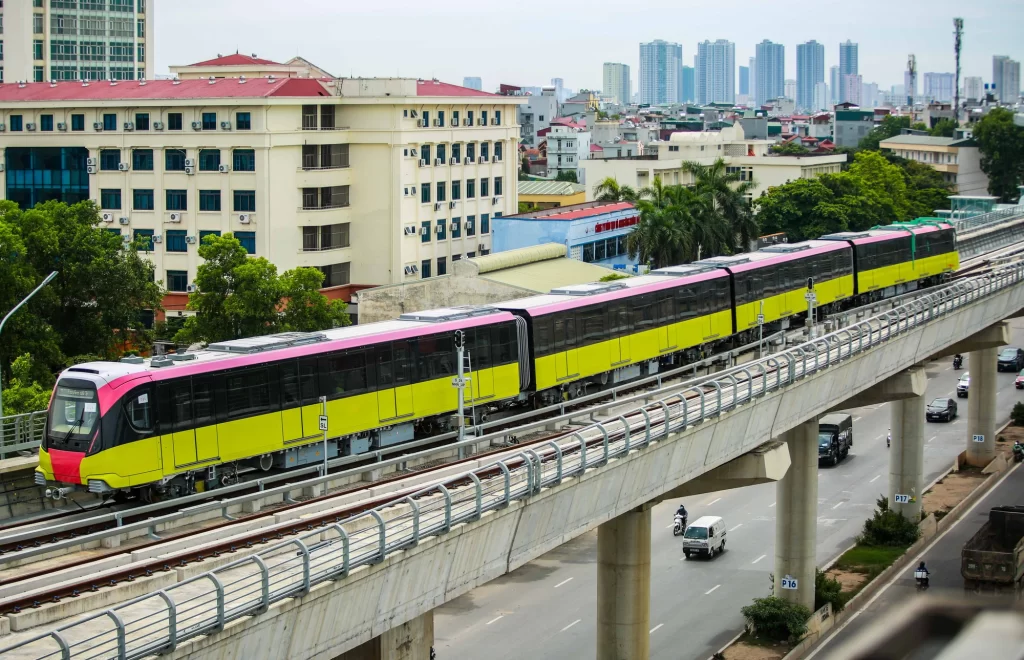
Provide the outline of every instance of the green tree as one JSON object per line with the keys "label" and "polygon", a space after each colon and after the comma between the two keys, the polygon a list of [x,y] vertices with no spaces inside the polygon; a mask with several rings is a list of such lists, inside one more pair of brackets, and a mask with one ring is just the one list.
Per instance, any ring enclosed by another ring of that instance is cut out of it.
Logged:
{"label": "green tree", "polygon": [[758,636],[771,640],[796,642],[807,632],[806,623],[812,613],[805,606],[793,603],[775,596],[753,599],[752,604],[741,608],[741,613],[750,629]]}
{"label": "green tree", "polygon": [[791,243],[833,232],[846,231],[849,227],[846,207],[839,202],[834,192],[825,182],[827,175],[811,179],[799,179],[769,189],[756,202],[762,231],[767,234],[784,232]]}
{"label": "green tree", "polygon": [[938,121],[929,131],[929,135],[936,137],[946,137],[950,138],[954,136],[955,129],[957,128],[957,124],[952,119],[944,118]]}
{"label": "green tree", "polygon": [[288,331],[311,332],[330,328],[350,325],[351,321],[346,311],[348,304],[340,300],[330,300],[320,292],[325,275],[317,268],[297,268],[286,272],[281,277],[281,284],[287,303],[281,321],[282,329]]}
{"label": "green tree", "polygon": [[900,220],[908,219],[909,207],[906,194],[906,183],[900,169],[887,161],[879,152],[861,152],[856,155],[853,162],[845,176],[856,178],[863,194],[867,194],[877,198],[877,203],[884,207],[883,218],[889,220],[885,224]]}
{"label": "green tree", "polygon": [[708,245],[715,255],[730,252],[736,247],[746,250],[758,236],[760,228],[747,197],[757,185],[753,180],[744,180],[739,172],[729,173],[724,159],[718,158],[713,164],[707,165],[691,162],[684,162],[681,169],[693,175],[695,182],[693,188],[696,193],[705,200],[701,207],[703,223],[710,224],[714,236],[719,237],[731,232],[732,236],[726,238],[725,245]]}
{"label": "green tree", "polygon": [[810,153],[810,150],[805,147],[797,141],[795,140],[788,143],[775,145],[771,147],[771,153],[779,155],[801,155]]}
{"label": "green tree", "polygon": [[46,409],[48,405],[51,392],[52,382],[47,382],[44,386],[34,380],[32,374],[33,370],[32,357],[26,353],[15,359],[11,366],[11,377],[8,384],[3,391],[3,407],[0,411],[0,416],[13,415],[33,412]]}
{"label": "green tree", "polygon": [[692,236],[688,229],[686,215],[688,210],[679,203],[681,189],[677,186],[665,187],[659,177],[655,177],[652,186],[642,189],[636,203],[640,213],[639,222],[627,236],[626,246],[629,257],[656,268],[683,263],[687,255],[693,251]]}
{"label": "green tree", "polygon": [[0,309],[9,309],[28,293],[51,271],[57,271],[58,276],[8,322],[0,347],[0,365],[4,374],[15,357],[27,353],[32,355],[32,380],[45,382],[66,363],[68,356],[95,355],[111,359],[121,355],[119,347],[129,340],[137,344],[148,340],[139,322],[140,314],[145,309],[159,310],[163,292],[160,284],[153,281],[152,264],[132,245],[125,246],[120,235],[99,227],[100,219],[96,205],[88,201],[70,205],[51,200],[24,211],[11,201],[0,201],[0,243],[4,257],[0,261]]}
{"label": "green tree", "polygon": [[981,155],[981,168],[989,178],[989,193],[1000,198],[1001,202],[1008,203],[1017,199],[1019,194],[1018,187],[1024,180],[1024,127],[1015,124],[1012,110],[1004,108],[993,108],[975,125],[973,133]]}
{"label": "green tree", "polygon": [[607,177],[594,188],[594,196],[597,201],[626,201],[635,202],[638,198],[636,190],[629,186],[620,186],[616,179],[612,177]]}
{"label": "green tree", "polygon": [[880,142],[884,140],[895,136],[901,134],[902,130],[911,127],[911,121],[909,116],[901,116],[887,115],[882,120],[879,125],[874,128],[863,138],[859,141],[858,148],[861,150],[867,150],[878,151]]}
{"label": "green tree", "polygon": [[559,171],[556,177],[555,181],[565,181],[574,183],[578,183],[576,171],[572,170],[566,171]]}

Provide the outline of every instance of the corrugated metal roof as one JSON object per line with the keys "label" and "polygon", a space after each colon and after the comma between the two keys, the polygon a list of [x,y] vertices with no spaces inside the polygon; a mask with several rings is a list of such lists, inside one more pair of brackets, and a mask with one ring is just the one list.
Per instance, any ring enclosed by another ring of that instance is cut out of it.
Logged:
{"label": "corrugated metal roof", "polygon": [[961,146],[968,141],[960,138],[946,137],[938,137],[907,134],[909,135],[898,135],[881,141],[880,146],[885,146],[891,144],[897,144],[917,146]]}
{"label": "corrugated metal roof", "polygon": [[494,271],[567,256],[567,249],[565,245],[558,243],[544,243],[539,245],[504,251],[470,259],[478,268],[480,274]]}
{"label": "corrugated metal roof", "polygon": [[517,184],[519,195],[573,195],[586,191],[586,186],[582,184],[578,184],[566,181],[519,181]]}
{"label": "corrugated metal roof", "polygon": [[479,268],[479,277],[527,290],[545,293],[554,288],[596,281],[614,271],[607,268],[572,259],[566,258],[567,250],[566,245],[555,243],[544,244],[468,259]]}

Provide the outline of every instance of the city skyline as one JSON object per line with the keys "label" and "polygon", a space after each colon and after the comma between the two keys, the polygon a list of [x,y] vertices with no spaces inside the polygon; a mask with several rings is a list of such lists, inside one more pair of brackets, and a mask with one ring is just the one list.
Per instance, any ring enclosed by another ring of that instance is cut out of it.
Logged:
{"label": "city skyline", "polygon": [[[848,39],[860,44],[859,74],[884,89],[902,82],[907,53],[916,53],[920,71],[953,71],[952,16],[965,18],[962,76],[979,76],[990,83],[993,55],[1007,55],[1018,62],[1024,60],[1024,48],[1012,29],[1024,19],[1024,5],[1008,4],[1000,10],[942,0],[931,4],[927,13],[917,18],[912,32],[897,22],[886,24],[865,17],[830,26],[812,21],[785,30],[767,29],[774,11],[762,3],[740,0],[734,8],[744,19],[741,24],[722,26],[719,9],[699,6],[688,12],[685,25],[655,28],[625,19],[634,12],[619,3],[598,1],[589,6],[593,14],[580,18],[579,37],[566,36],[545,23],[527,19],[531,7],[550,11],[550,7],[535,0],[523,0],[522,11],[510,16],[496,7],[426,8],[409,0],[385,0],[368,9],[322,0],[307,0],[303,12],[269,18],[267,12],[253,11],[250,1],[222,0],[216,3],[182,0],[173,3],[153,2],[158,24],[154,42],[156,72],[166,74],[168,66],[192,63],[237,50],[282,62],[298,54],[335,75],[435,77],[457,84],[466,76],[481,76],[484,90],[493,91],[499,83],[542,86],[553,76],[561,76],[572,89],[600,89],[603,61],[621,62],[639,70],[638,44],[660,39],[681,44],[688,64],[698,42],[723,38],[736,44],[735,62],[745,62],[754,55],[755,45],[766,38],[784,45],[788,53],[785,78],[796,78],[795,45],[814,39],[826,47],[825,68],[838,64],[838,44]],[[487,25],[502,25],[495,48],[476,49],[469,64],[463,55],[465,39],[433,40],[427,53],[417,51],[423,29],[434,17],[450,20],[453,33],[475,30]],[[543,57],[524,57],[516,35],[556,39],[562,48],[571,45],[577,52],[556,68]],[[315,13],[318,26],[325,31],[344,31],[346,38],[322,43],[309,39],[306,17]],[[655,0],[652,13],[676,7],[665,0]],[[841,9],[839,2],[827,2],[817,7],[827,12]]]}

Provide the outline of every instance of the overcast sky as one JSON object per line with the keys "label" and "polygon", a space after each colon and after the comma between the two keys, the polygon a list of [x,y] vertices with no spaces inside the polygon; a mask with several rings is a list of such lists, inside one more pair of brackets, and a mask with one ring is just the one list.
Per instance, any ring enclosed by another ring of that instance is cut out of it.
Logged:
{"label": "overcast sky", "polygon": [[838,64],[838,43],[847,39],[859,43],[859,66],[865,82],[877,82],[883,90],[902,81],[908,53],[916,54],[919,72],[954,72],[952,17],[960,15],[965,21],[962,75],[991,79],[991,56],[1001,53],[1019,61],[1024,57],[1024,0],[905,0],[901,2],[819,0],[811,2],[653,0],[626,3],[621,0],[580,0],[573,2],[532,0],[153,0],[156,5],[156,73],[167,74],[167,66],[195,62],[237,50],[277,61],[299,54],[337,76],[396,76],[430,78],[461,84],[464,76],[481,76],[486,90],[494,90],[499,83],[540,86],[559,76],[570,89],[600,89],[602,62],[624,62],[632,67],[633,91],[637,91],[639,42],[660,39],[683,44],[683,64],[692,65],[698,41],[724,38],[736,43],[736,65],[746,65],[756,43],[766,38],[786,46],[786,78],[795,78],[796,44],[815,39],[826,46],[826,68]]}

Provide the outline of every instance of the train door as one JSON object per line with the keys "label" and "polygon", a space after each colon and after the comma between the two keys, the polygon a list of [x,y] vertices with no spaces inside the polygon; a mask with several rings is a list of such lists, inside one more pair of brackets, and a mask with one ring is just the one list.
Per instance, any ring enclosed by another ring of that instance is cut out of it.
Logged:
{"label": "train door", "polygon": [[192,426],[191,395],[191,384],[189,378],[163,387],[168,388],[169,414],[169,420],[164,420],[170,423],[174,461],[175,467],[183,467],[197,463],[197,454],[194,428]]}
{"label": "train door", "polygon": [[[192,380],[192,405],[193,427],[195,431],[196,460],[200,462],[219,458],[219,446],[215,412],[214,377],[199,377]],[[266,371],[263,371],[263,378],[268,378]]]}
{"label": "train door", "polygon": [[674,304],[671,294],[661,294],[661,297],[656,304],[659,342],[659,352],[664,353],[676,348],[678,344],[676,339],[677,331],[675,324]]}
{"label": "train door", "polygon": [[377,374],[377,398],[379,421],[394,419],[397,415],[395,395],[395,389],[393,355],[391,344],[382,344],[375,347]]}
{"label": "train door", "polygon": [[414,413],[414,404],[412,383],[414,382],[414,372],[417,366],[416,361],[414,340],[405,340],[392,343],[392,357],[394,384],[395,416],[399,418],[411,417]]}
{"label": "train door", "polygon": [[565,380],[578,374],[578,358],[575,347],[576,343],[575,324],[575,317],[561,314],[556,316],[553,321],[553,331],[555,347],[556,375],[556,380]]}
{"label": "train door", "polygon": [[282,426],[282,437],[285,445],[299,440],[305,437],[299,373],[299,364],[297,360],[286,363],[282,363],[279,367],[279,374],[281,386],[281,396],[282,410],[281,414]]}
{"label": "train door", "polygon": [[610,330],[609,353],[610,363],[613,367],[630,361],[629,317],[628,307],[623,303],[609,305],[608,316]]}
{"label": "train door", "polygon": [[470,331],[472,338],[470,346],[470,352],[471,368],[475,371],[472,375],[471,390],[474,401],[494,397],[492,350],[492,329],[488,327],[481,327]]}

